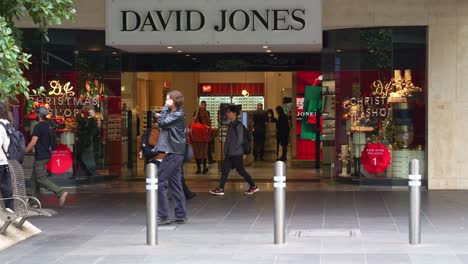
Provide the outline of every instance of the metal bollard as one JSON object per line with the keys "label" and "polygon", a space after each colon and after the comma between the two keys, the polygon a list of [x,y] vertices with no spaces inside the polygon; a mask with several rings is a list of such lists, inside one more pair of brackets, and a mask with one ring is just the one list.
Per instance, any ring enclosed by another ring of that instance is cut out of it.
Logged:
{"label": "metal bollard", "polygon": [[158,187],[157,168],[156,164],[152,163],[147,164],[145,169],[146,179],[146,195],[147,217],[147,245],[154,246],[158,244],[158,238],[157,233],[158,231],[157,226],[158,196],[157,191]]}
{"label": "metal bollard", "polygon": [[285,194],[286,184],[286,170],[285,163],[281,161],[275,161],[274,184],[274,244],[285,244],[285,213],[286,211],[285,206],[286,192]]}
{"label": "metal bollard", "polygon": [[420,213],[421,203],[421,196],[420,192],[421,184],[421,176],[419,173],[420,169],[419,164],[419,160],[413,159],[410,164],[409,187],[409,239],[409,243],[412,245],[421,244],[421,231],[420,227],[421,223]]}

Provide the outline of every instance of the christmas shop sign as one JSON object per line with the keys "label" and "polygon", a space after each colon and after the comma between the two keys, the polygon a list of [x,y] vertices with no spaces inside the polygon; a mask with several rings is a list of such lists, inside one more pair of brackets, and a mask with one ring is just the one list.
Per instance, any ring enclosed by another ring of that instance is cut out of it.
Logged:
{"label": "christmas shop sign", "polygon": [[361,107],[361,111],[365,114],[365,116],[370,118],[375,117],[386,117],[388,113],[388,111],[386,107],[387,97],[353,97],[349,99],[349,101],[351,106],[359,106]]}
{"label": "christmas shop sign", "polygon": [[75,117],[80,113],[80,109],[76,109],[76,106],[97,106],[99,103],[99,97],[76,97],[73,86],[68,82],[63,85],[57,80],[53,80],[49,82],[50,89],[45,96],[37,97],[36,101],[40,103],[44,103],[49,104],[50,110],[54,116]]}

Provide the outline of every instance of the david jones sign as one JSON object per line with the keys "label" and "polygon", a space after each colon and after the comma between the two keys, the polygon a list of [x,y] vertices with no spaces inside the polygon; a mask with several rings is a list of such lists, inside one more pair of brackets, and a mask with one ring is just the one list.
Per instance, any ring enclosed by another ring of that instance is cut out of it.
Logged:
{"label": "david jones sign", "polygon": [[127,46],[202,45],[256,45],[260,44],[281,45],[288,45],[289,50],[297,53],[298,46],[322,45],[322,0],[241,0],[237,1],[227,0],[146,0],[107,0],[106,44],[113,46]]}
{"label": "david jones sign", "polygon": [[[290,31],[288,30],[298,31],[303,30],[306,26],[306,19],[307,11],[304,9],[267,9],[265,10],[220,10],[217,15],[217,23],[211,26],[213,31],[220,32],[227,30],[242,31],[250,30],[251,31],[263,30],[274,31]],[[130,10],[121,10],[121,31],[199,31],[207,27],[207,15],[200,11],[196,10],[159,10],[142,12],[138,12]]]}

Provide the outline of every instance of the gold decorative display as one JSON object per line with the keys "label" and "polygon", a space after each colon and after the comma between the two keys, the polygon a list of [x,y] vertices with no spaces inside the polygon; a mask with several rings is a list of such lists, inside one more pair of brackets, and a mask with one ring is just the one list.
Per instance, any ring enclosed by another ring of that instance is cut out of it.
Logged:
{"label": "gold decorative display", "polygon": [[411,70],[405,69],[403,78],[401,74],[401,70],[394,70],[394,76],[389,83],[383,84],[380,80],[376,81],[371,85],[373,90],[372,95],[378,96],[389,97],[388,101],[389,103],[402,102],[406,102],[406,97],[411,97],[418,93],[422,92],[421,88],[414,85],[412,79]]}

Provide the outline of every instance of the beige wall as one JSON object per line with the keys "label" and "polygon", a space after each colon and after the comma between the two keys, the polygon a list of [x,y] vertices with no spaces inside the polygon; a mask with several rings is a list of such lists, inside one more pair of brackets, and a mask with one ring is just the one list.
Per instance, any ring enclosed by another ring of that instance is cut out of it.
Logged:
{"label": "beige wall", "polygon": [[[468,0],[396,0],[392,1],[384,0],[323,0],[323,25],[325,29],[360,27],[428,25],[428,41],[429,45],[428,56],[428,142],[427,144],[429,189],[468,189],[468,164],[465,160],[468,143],[464,138],[464,134],[468,131],[468,91],[466,87],[468,83]],[[105,7],[104,0],[77,0],[76,5],[78,12],[76,23],[65,23],[61,28],[94,29],[105,29]],[[28,27],[32,25],[26,21],[22,21],[19,26]],[[191,81],[186,80],[176,80],[188,85]]]}
{"label": "beige wall", "polygon": [[[264,109],[269,109],[270,108],[274,110],[277,105],[282,105],[283,89],[292,88],[292,72],[264,72],[265,78],[265,104]],[[276,111],[275,114],[276,116]]]}

